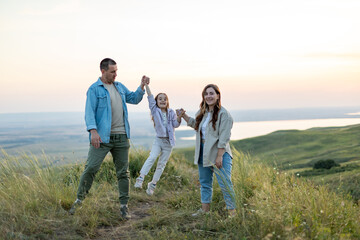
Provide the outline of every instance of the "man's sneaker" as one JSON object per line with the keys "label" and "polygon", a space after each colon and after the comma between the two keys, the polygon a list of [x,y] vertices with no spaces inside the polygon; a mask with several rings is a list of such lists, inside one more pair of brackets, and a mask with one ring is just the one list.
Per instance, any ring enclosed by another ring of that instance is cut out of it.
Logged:
{"label": "man's sneaker", "polygon": [[136,182],[134,186],[136,188],[142,188],[142,185],[144,180],[141,176],[137,178],[136,181]]}
{"label": "man's sneaker", "polygon": [[156,188],[156,184],[155,184],[151,182],[149,184],[148,182],[148,187],[146,191],[147,194],[149,195],[153,195]]}
{"label": "man's sneaker", "polygon": [[228,217],[229,219],[234,218],[236,217],[237,213],[235,209],[231,210],[228,210]]}
{"label": "man's sneaker", "polygon": [[82,203],[82,201],[78,199],[73,203],[73,204],[70,210],[69,211],[70,214],[73,215],[77,209],[81,207]]}
{"label": "man's sneaker", "polygon": [[124,205],[120,207],[120,211],[121,217],[123,220],[129,220],[131,217],[131,215],[129,214],[127,205]]}
{"label": "man's sneaker", "polygon": [[206,215],[210,214],[210,211],[206,212],[201,208],[199,209],[194,213],[193,212],[192,217],[198,217],[199,216]]}

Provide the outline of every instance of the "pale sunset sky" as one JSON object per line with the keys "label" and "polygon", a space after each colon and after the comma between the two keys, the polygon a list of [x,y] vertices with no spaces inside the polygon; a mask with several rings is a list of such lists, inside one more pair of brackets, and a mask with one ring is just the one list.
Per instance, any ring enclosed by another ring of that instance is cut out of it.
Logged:
{"label": "pale sunset sky", "polygon": [[[360,106],[360,0],[191,0],[174,1],[170,0],[111,0],[107,1],[83,0],[32,0],[0,0],[0,113],[84,111],[85,99],[87,88],[100,77],[99,62],[106,57],[114,58],[118,66],[117,80],[123,83],[132,91],[140,84],[141,75],[148,75],[151,79],[150,86],[154,94],[166,91],[172,108],[197,109],[201,99],[201,91],[207,83],[216,83],[222,91],[222,104],[228,109],[254,109],[347,106]],[[148,111],[146,98],[137,106],[131,106],[130,111]]]}

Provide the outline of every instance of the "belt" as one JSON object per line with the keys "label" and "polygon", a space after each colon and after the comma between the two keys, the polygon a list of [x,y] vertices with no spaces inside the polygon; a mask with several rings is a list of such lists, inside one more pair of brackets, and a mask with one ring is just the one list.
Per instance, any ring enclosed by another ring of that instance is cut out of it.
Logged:
{"label": "belt", "polygon": [[204,145],[205,141],[204,138],[203,140],[202,138],[201,141]]}
{"label": "belt", "polygon": [[115,140],[119,140],[124,136],[126,136],[126,134],[111,134],[110,136],[110,140],[114,141]]}

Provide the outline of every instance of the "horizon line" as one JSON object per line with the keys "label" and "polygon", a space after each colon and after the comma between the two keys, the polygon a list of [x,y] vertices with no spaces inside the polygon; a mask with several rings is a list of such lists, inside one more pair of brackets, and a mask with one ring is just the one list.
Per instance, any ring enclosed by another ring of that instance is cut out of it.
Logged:
{"label": "horizon line", "polygon": [[[254,110],[259,111],[280,110],[284,110],[305,109],[333,109],[338,108],[336,109],[347,108],[360,108],[360,105],[356,105],[348,106],[350,105],[346,106],[326,106],[306,107],[296,107],[290,108],[292,107],[281,108],[283,107],[278,108],[274,107],[275,108],[253,108],[233,109],[229,109],[227,108],[229,112],[236,111],[252,111]],[[86,111],[35,111],[33,112],[0,112],[0,114],[36,114],[55,113],[83,113]],[[149,112],[147,111],[142,110],[138,111],[130,111],[133,113],[140,113]],[[190,109],[186,111],[193,112],[199,110],[197,109]]]}

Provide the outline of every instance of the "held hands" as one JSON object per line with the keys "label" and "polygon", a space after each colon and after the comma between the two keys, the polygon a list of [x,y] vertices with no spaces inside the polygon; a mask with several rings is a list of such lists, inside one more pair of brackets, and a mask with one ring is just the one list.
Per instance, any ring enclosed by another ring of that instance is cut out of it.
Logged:
{"label": "held hands", "polygon": [[182,109],[176,109],[177,119],[178,122],[181,123],[181,119],[183,116],[185,112],[184,109],[180,108]]}
{"label": "held hands", "polygon": [[150,82],[150,78],[144,75],[141,80],[141,85],[140,85],[143,90],[144,90],[144,86],[149,84]]}
{"label": "held hands", "polygon": [[179,119],[180,118],[182,117],[186,122],[188,122],[190,118],[186,113],[186,112],[182,107],[181,109],[177,109],[176,112],[176,113]]}
{"label": "held hands", "polygon": [[186,111],[182,108],[180,109],[176,109],[176,113],[178,117],[183,117]]}

